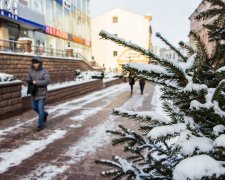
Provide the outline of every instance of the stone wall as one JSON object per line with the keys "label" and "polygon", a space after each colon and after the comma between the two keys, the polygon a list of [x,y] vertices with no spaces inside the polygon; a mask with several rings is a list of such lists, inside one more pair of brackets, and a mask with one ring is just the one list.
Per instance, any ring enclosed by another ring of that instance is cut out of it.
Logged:
{"label": "stone wall", "polygon": [[[21,97],[21,88],[22,82],[20,81],[14,81],[16,82],[4,83],[0,83],[0,120],[17,115],[18,114],[31,109],[31,97],[29,96],[25,97]],[[119,79],[114,79],[114,80],[103,83],[103,81],[101,80],[95,80],[67,87],[51,90],[48,93],[47,104],[63,101],[89,93],[99,90],[105,87],[105,88],[111,86],[124,82],[123,78]]]}
{"label": "stone wall", "polygon": [[[92,70],[92,67],[88,64],[85,61],[68,58],[62,59],[64,58],[59,58],[43,57],[44,67],[49,71],[51,79],[51,83],[55,83],[69,81],[74,80],[75,74],[75,70],[81,69],[79,70],[83,71],[88,70]],[[24,81],[29,68],[30,68],[32,56],[26,55],[10,54],[4,53],[0,53],[0,72],[5,73],[13,74],[18,79]]]}
{"label": "stone wall", "polygon": [[[54,90],[52,90],[48,91],[47,104],[49,104],[62,101],[82,95],[98,90],[102,89],[103,87],[103,85],[102,80],[94,80],[94,81],[82,83],[83,84],[74,85],[70,87],[61,88]],[[31,97],[29,96],[25,97],[24,96],[22,100],[23,102],[23,111],[26,111],[31,109]]]}
{"label": "stone wall", "polygon": [[123,78],[119,78],[121,79],[116,79],[109,81],[108,81],[104,83],[104,87],[106,88],[110,86],[111,86],[122,83],[123,82],[125,82],[125,79]]}
{"label": "stone wall", "polygon": [[0,83],[0,120],[11,116],[14,115],[18,114],[22,112],[22,107],[21,90],[21,86],[22,82],[20,81],[16,81],[14,82]]}

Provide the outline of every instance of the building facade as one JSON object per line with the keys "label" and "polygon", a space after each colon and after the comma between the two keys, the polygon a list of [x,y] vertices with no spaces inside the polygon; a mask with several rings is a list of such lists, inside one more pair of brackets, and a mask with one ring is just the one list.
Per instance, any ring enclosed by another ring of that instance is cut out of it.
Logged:
{"label": "building facade", "polygon": [[123,47],[118,45],[113,42],[106,40],[100,40],[99,32],[102,30],[105,30],[127,40],[135,43],[147,49],[152,49],[152,39],[151,41],[152,30],[150,24],[152,17],[151,15],[145,16],[139,15],[129,11],[122,9],[117,8],[103,14],[99,16],[92,19],[92,55],[93,55],[92,59],[96,61],[100,65],[105,68],[106,72],[117,72],[122,73],[122,67],[126,64],[130,62],[147,63],[149,62],[149,58],[128,48]]}
{"label": "building facade", "polygon": [[[201,40],[202,40],[208,49],[209,52],[211,52],[214,46],[214,44],[213,43],[209,41],[208,31],[209,30],[202,25],[206,24],[210,24],[215,19],[211,19],[199,21],[195,19],[196,15],[197,15],[201,12],[205,11],[211,8],[211,4],[208,2],[204,0],[203,0],[192,15],[189,17],[190,23],[190,28],[191,32],[193,32],[200,36]],[[192,37],[190,35],[189,38],[189,42],[191,46],[191,47],[196,48],[195,45],[195,43]]]}
{"label": "building facade", "polygon": [[28,38],[32,40],[32,45],[36,46],[40,46],[53,49],[58,49],[62,50],[68,48],[72,48],[76,52],[80,54],[90,61],[91,57],[91,43],[90,20],[90,0],[0,0],[0,39],[17,41],[22,38]]}
{"label": "building facade", "polygon": [[[177,54],[175,51],[169,48],[161,48],[160,51],[160,57],[163,58],[169,59],[172,60],[178,60],[183,61]],[[187,51],[185,49],[179,48],[178,49],[181,53],[182,55],[187,56],[188,56]]]}

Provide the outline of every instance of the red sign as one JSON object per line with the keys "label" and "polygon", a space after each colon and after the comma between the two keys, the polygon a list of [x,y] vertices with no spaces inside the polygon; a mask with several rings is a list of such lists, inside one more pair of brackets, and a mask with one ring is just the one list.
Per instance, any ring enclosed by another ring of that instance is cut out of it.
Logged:
{"label": "red sign", "polygon": [[67,33],[55,28],[48,26],[46,26],[46,33],[60,38],[65,39],[67,40],[68,38],[68,34]]}
{"label": "red sign", "polygon": [[48,26],[46,26],[46,31],[45,31],[46,33],[51,35],[54,36],[67,40],[75,42],[79,44],[91,47],[91,41],[89,41],[79,37],[70,35],[70,39],[68,33],[62,31],[58,29]]}

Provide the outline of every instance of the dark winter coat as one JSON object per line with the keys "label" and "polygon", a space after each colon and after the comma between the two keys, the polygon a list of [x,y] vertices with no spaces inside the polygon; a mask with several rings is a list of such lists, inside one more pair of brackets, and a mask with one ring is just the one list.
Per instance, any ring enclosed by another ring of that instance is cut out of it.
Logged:
{"label": "dark winter coat", "polygon": [[[47,97],[47,86],[50,82],[50,77],[48,71],[44,68],[42,66],[42,61],[40,58],[38,61],[40,62],[40,66],[38,70],[35,70],[32,66],[27,75],[27,82],[37,81],[36,82],[36,87],[35,89],[36,93],[31,96],[36,100],[41,99],[43,99]],[[31,59],[33,60],[37,60],[38,59]]]}
{"label": "dark winter coat", "polygon": [[129,83],[130,85],[134,85],[135,83],[135,78],[133,77],[129,77]]}
{"label": "dark winter coat", "polygon": [[139,79],[139,85],[145,85],[145,81],[141,79],[140,81]]}

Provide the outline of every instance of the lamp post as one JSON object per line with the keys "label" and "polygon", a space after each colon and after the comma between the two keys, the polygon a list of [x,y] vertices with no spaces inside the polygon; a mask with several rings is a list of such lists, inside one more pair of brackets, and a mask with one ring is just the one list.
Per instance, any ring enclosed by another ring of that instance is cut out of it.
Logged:
{"label": "lamp post", "polygon": [[[151,50],[152,50],[152,37],[151,39],[152,33],[152,28],[150,22],[151,24],[152,19],[152,15],[150,14],[146,15],[145,16],[145,20],[146,18],[148,22],[148,26],[149,30],[148,28],[149,35],[148,40],[148,49]],[[151,59],[150,57],[149,60],[149,64],[151,60]]]}

